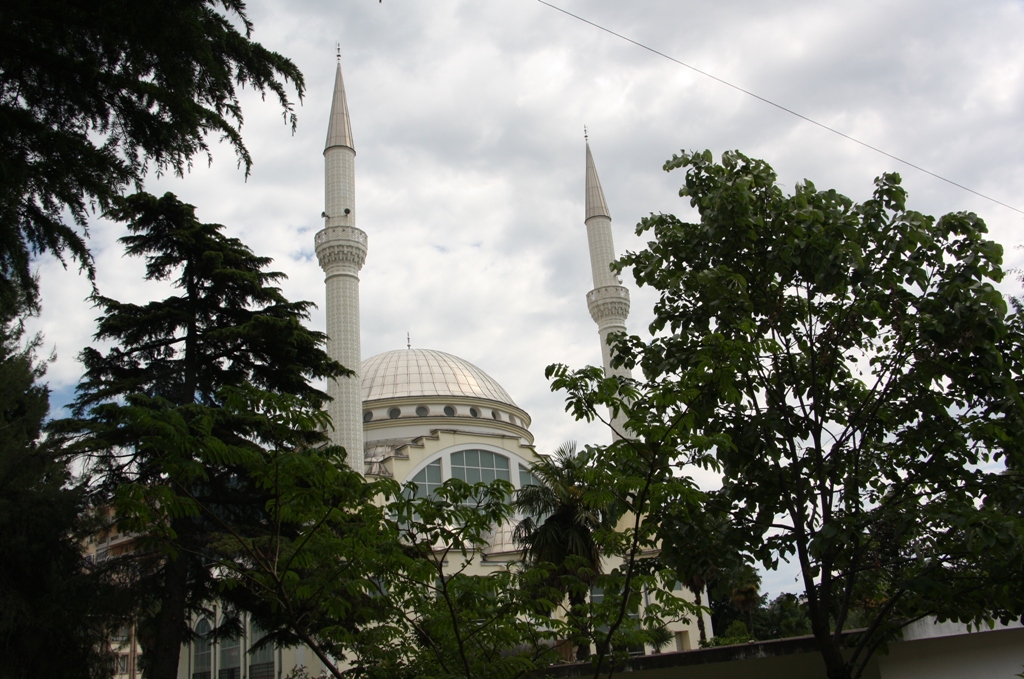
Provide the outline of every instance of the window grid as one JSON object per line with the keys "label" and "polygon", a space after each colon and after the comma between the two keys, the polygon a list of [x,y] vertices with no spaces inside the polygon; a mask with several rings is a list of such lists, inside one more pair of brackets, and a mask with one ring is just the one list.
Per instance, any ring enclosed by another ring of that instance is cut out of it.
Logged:
{"label": "window grid", "polygon": [[451,471],[452,478],[457,478],[470,484],[481,483],[490,483],[496,479],[500,479],[511,482],[508,459],[502,455],[483,450],[467,450],[452,453],[450,457]]}
{"label": "window grid", "polygon": [[196,626],[195,631],[197,635],[193,647],[194,656],[193,659],[193,666],[194,670],[192,675],[193,679],[211,679],[211,665],[212,655],[211,644],[208,636],[211,628],[209,622],[204,618],[199,621]]}
{"label": "window grid", "polygon": [[442,480],[441,459],[437,459],[429,464],[425,467],[411,479],[411,482],[416,484],[417,488],[413,498],[423,498],[431,496],[436,489],[440,487]]}

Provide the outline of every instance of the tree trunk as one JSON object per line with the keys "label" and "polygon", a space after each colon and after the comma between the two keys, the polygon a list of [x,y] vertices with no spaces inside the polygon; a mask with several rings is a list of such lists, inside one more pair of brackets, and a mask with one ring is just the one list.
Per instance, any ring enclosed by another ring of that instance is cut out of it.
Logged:
{"label": "tree trunk", "polygon": [[183,630],[187,597],[189,568],[188,557],[180,552],[175,558],[168,558],[164,565],[165,578],[160,600],[160,608],[155,617],[155,637],[153,645],[146,653],[149,657],[147,679],[177,679],[178,663],[183,641]]}
{"label": "tree trunk", "polygon": [[811,621],[812,630],[826,667],[826,672],[828,679],[850,679],[851,675],[845,659],[831,632],[828,620],[828,612],[817,606],[813,608],[809,606],[808,611]]}
{"label": "tree trunk", "polygon": [[[699,634],[699,639],[702,645],[707,642],[707,635],[702,611],[698,611],[697,616],[697,623]],[[693,589],[695,596],[695,602],[698,607],[702,607],[701,598],[701,588]]]}

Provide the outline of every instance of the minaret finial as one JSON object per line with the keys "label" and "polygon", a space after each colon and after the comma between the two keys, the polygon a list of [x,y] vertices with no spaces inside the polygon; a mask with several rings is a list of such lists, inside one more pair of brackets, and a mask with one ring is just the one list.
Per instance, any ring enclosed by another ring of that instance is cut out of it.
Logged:
{"label": "minaret finial", "polygon": [[585,123],[584,125],[584,135],[585,141],[589,141],[587,125]]}
{"label": "minaret finial", "polygon": [[[340,43],[337,43],[338,61],[336,68],[334,88],[328,126],[328,133],[325,145],[325,150],[335,146],[347,147],[355,151],[354,147],[350,120],[340,62]],[[350,204],[341,207],[352,207]],[[329,213],[334,214],[329,209]]]}
{"label": "minaret finial", "polygon": [[407,332],[407,349],[411,349],[411,336],[409,332]]}
{"label": "minaret finial", "polygon": [[340,42],[336,42],[336,56],[337,62],[340,66],[341,49],[340,51]]}

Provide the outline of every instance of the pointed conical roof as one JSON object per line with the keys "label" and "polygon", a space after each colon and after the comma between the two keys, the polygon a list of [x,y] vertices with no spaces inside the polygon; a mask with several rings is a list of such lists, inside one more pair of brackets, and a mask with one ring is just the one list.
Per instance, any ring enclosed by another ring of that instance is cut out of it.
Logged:
{"label": "pointed conical roof", "polygon": [[604,216],[610,219],[610,215],[608,209],[589,145],[589,141],[586,144],[586,212],[585,221],[596,216]]}
{"label": "pointed conical roof", "polygon": [[332,104],[325,150],[335,146],[340,146],[354,149],[353,138],[340,62],[337,67]]}

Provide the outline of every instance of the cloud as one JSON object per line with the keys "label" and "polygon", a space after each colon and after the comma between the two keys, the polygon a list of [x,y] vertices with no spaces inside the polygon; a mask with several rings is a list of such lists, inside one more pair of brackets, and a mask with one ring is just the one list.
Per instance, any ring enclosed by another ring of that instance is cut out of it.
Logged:
{"label": "cloud", "polygon": [[[691,213],[677,193],[683,175],[661,171],[663,161],[681,149],[740,150],[771,162],[788,188],[806,177],[861,201],[870,195],[874,176],[893,169],[903,174],[913,208],[932,214],[968,209],[984,216],[1011,264],[1021,265],[1021,216],[847,140],[702,75],[530,0],[454,0],[323,3],[310,0],[286,3],[249,2],[257,41],[296,60],[309,86],[294,137],[273,104],[245,91],[243,134],[256,162],[247,181],[228,148],[217,145],[209,168],[201,158],[187,177],[152,179],[149,191],[171,190],[196,206],[201,220],[221,223],[287,274],[286,295],[323,304],[323,276],[311,251],[323,204],[323,148],[335,63],[335,42],[340,42],[356,147],[358,223],[369,235],[369,252],[361,281],[364,355],[401,347],[409,331],[414,345],[464,356],[497,379],[532,417],[539,450],[551,450],[566,439],[599,443],[607,438],[600,426],[575,423],[563,410],[562,398],[549,392],[542,372],[548,363],[599,363],[596,329],[583,300],[591,286],[583,214],[584,124],[588,125],[620,252],[644,246],[633,225],[649,212]],[[1024,11],[1019,3],[1002,0],[982,4],[945,1],[818,3],[807,1],[708,3],[672,0],[562,0],[560,6],[888,152],[1018,207],[1024,207]],[[88,284],[45,259],[39,263],[45,307],[36,324],[59,355],[49,377],[63,395],[79,373],[73,358],[93,333]],[[101,292],[115,296],[154,294],[138,283],[141,266],[119,255],[119,226],[95,220],[92,236]],[[634,289],[630,331],[644,334],[654,300],[649,291]],[[312,325],[324,329],[323,308],[313,314]]]}

